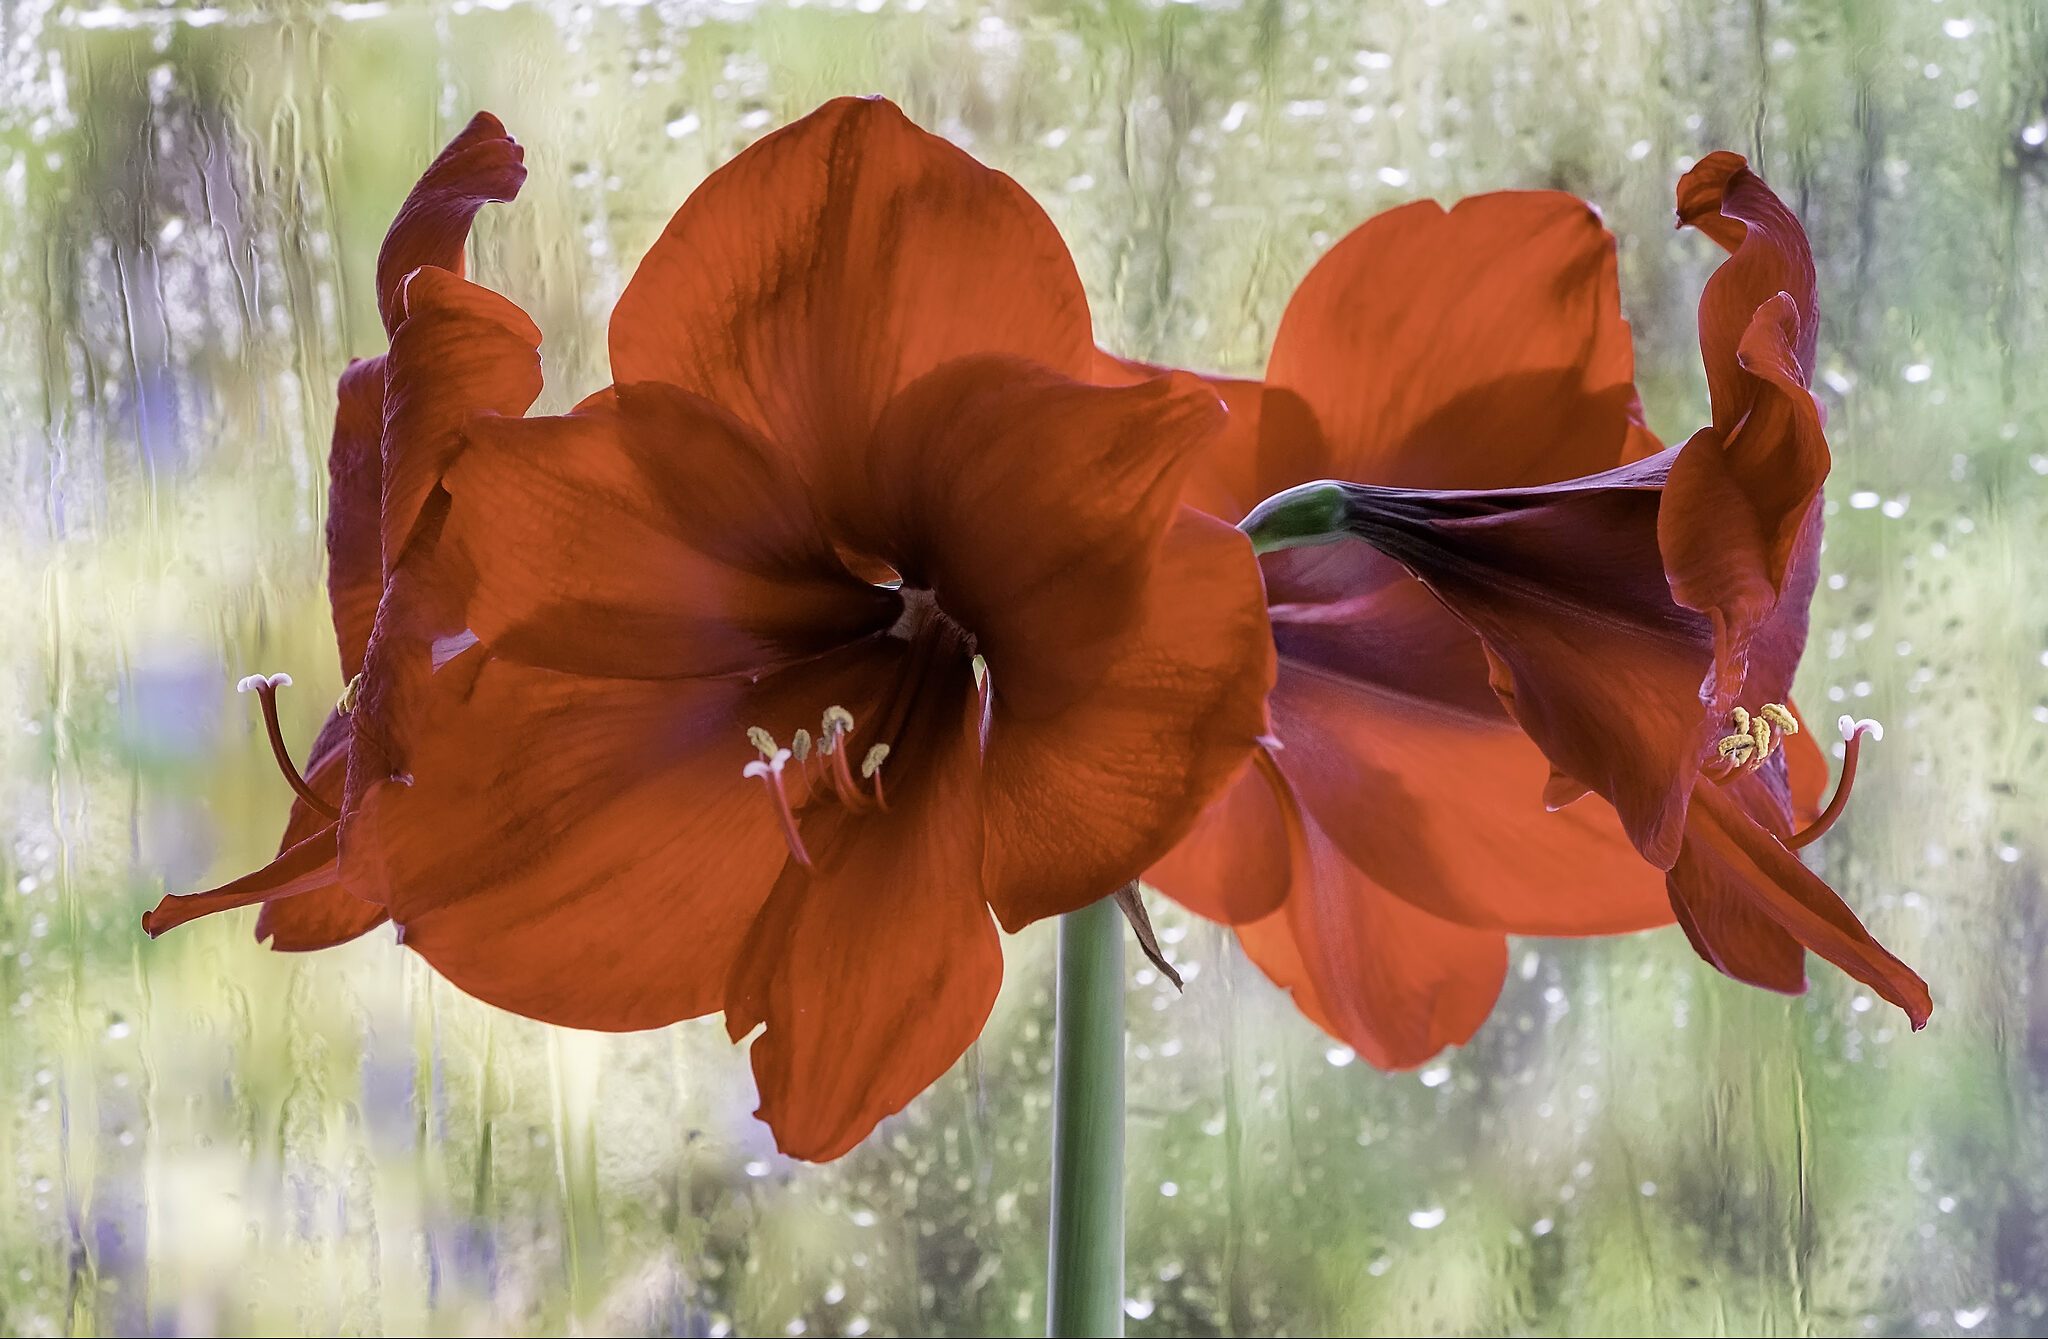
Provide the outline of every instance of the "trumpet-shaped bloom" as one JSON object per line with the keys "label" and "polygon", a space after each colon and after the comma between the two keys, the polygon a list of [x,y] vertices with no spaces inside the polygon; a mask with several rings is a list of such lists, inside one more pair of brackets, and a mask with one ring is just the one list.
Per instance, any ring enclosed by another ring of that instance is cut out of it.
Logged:
{"label": "trumpet-shaped bloom", "polygon": [[[762,1114],[788,1153],[837,1157],[949,1067],[981,1030],[1002,976],[997,921],[1011,930],[1113,894],[1176,843],[1264,735],[1273,657],[1257,567],[1243,534],[1179,503],[1186,473],[1226,413],[1201,379],[1169,374],[1114,388],[1095,384],[1085,296],[1057,232],[1018,186],[876,101],[843,99],[764,139],[713,175],[684,203],[623,294],[609,331],[616,384],[561,417],[464,416],[439,477],[448,499],[432,550],[473,645],[446,637],[421,683],[400,781],[386,769],[364,786],[342,862],[351,890],[386,907],[408,944],[469,993],[535,1018],[592,1029],[641,1029],[723,1009],[735,1039],[750,1034]],[[424,381],[407,411],[451,422]]]}
{"label": "trumpet-shaped bloom", "polygon": [[1482,647],[1491,689],[1553,769],[1543,795],[1562,814],[1611,811],[1648,863],[1662,871],[1672,911],[1704,958],[1735,978],[1787,992],[1804,989],[1804,952],[1815,950],[1904,1009],[1917,1028],[1932,1008],[1923,982],[1873,939],[1831,889],[1792,855],[1838,816],[1846,787],[1823,815],[1815,812],[1825,769],[1788,697],[1805,640],[1829,455],[1809,384],[1817,324],[1812,263],[1798,222],[1736,155],[1714,154],[1679,185],[1680,223],[1697,225],[1731,252],[1701,300],[1701,334],[1714,420],[1682,446],[1554,485],[1436,490],[1342,483],[1302,487],[1264,503],[1244,524],[1270,547],[1340,535],[1365,543],[1292,550],[1359,590],[1359,548],[1416,576]]}
{"label": "trumpet-shaped bloom", "polygon": [[[1633,930],[1670,922],[1658,876],[1632,850],[1613,811],[1589,804],[1550,814],[1541,800],[1550,765],[1493,691],[1483,642],[1395,560],[1361,544],[1270,553],[1263,560],[1280,671],[1271,706],[1278,746],[1247,774],[1149,879],[1194,910],[1234,925],[1247,951],[1320,1024],[1380,1067],[1410,1066],[1471,1035],[1489,1013],[1505,974],[1507,933],[1586,934]],[[1337,478],[1439,488],[1541,484],[1607,468],[1656,448],[1637,411],[1630,332],[1620,313],[1613,242],[1587,205],[1559,192],[1513,192],[1470,198],[1448,211],[1425,201],[1374,218],[1339,243],[1306,277],[1284,313],[1264,381],[1222,383],[1233,418],[1190,485],[1190,501],[1234,522],[1257,500],[1312,479]]]}

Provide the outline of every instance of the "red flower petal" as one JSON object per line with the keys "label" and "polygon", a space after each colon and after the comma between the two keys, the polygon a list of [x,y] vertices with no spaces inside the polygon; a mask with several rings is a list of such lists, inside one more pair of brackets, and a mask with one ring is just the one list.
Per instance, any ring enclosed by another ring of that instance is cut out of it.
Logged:
{"label": "red flower petal", "polygon": [[1548,813],[1541,799],[1550,768],[1542,752],[1501,712],[1478,716],[1420,698],[1284,662],[1273,702],[1279,764],[1307,812],[1347,860],[1374,884],[1438,918],[1473,927],[1527,934],[1564,935],[1620,933],[1669,923],[1671,914],[1660,877],[1631,847],[1611,807],[1591,801]]}
{"label": "red flower petal", "polygon": [[377,261],[376,282],[380,311],[388,334],[394,334],[405,313],[400,290],[407,275],[423,266],[434,266],[460,277],[464,272],[464,249],[473,219],[486,202],[513,200],[526,179],[522,150],[495,116],[480,111],[434,160],[404,201],[381,247]]}
{"label": "red flower petal", "polygon": [[[1269,493],[1260,489],[1260,423],[1264,384],[1257,380],[1204,376],[1203,380],[1226,407],[1227,417],[1219,431],[1207,437],[1185,479],[1181,501],[1233,525]],[[1092,379],[1098,384],[1112,386],[1128,385],[1169,374],[1173,370],[1122,358],[1098,349]]]}
{"label": "red flower petal", "polygon": [[410,276],[403,289],[404,319],[394,330],[387,360],[383,453],[382,547],[385,573],[395,570],[415,533],[428,498],[462,446],[464,428],[485,414],[517,417],[527,411],[542,390],[538,329],[514,303],[442,269],[425,268]]}
{"label": "red flower petal", "polygon": [[[1906,1012],[1916,1030],[1926,1024],[1933,1003],[1922,979],[1875,940],[1831,888],[1803,865],[1751,811],[1766,802],[1731,787],[1703,783],[1693,796],[1683,858],[1671,873],[1671,894],[1704,958],[1741,978],[1782,990],[1797,990],[1801,983],[1787,968],[1793,951],[1785,939],[1816,952]],[[1742,791],[1754,790],[1755,782],[1745,780]]]}
{"label": "red flower petal", "polygon": [[1348,487],[1348,529],[1412,571],[1480,638],[1490,659],[1493,686],[1518,723],[1559,770],[1612,802],[1638,851],[1664,869],[1678,857],[1688,795],[1705,751],[1722,722],[1703,711],[1699,694],[1711,661],[1708,628],[1672,602],[1657,555],[1658,482],[1669,454],[1619,470],[1546,488],[1482,493],[1427,493]]}
{"label": "red flower petal", "polygon": [[1297,860],[1305,863],[1307,855],[1294,853],[1290,844],[1302,836],[1298,825],[1290,828],[1282,809],[1286,787],[1269,755],[1262,749],[1235,782],[1205,810],[1187,836],[1147,872],[1144,880],[1170,898],[1198,914],[1224,924],[1241,925],[1273,915],[1285,901]]}
{"label": "red flower petal", "polygon": [[1801,387],[1811,383],[1819,322],[1816,275],[1807,238],[1797,218],[1737,154],[1721,150],[1703,159],[1680,180],[1677,191],[1679,225],[1696,227],[1732,254],[1705,285],[1699,315],[1700,338],[1710,388],[1715,426],[1731,432],[1754,398],[1754,387],[1741,366],[1740,347],[1759,309],[1783,293],[1795,313],[1795,333],[1787,343],[1794,379]]}
{"label": "red flower petal", "polygon": [[750,1052],[761,1103],[757,1114],[773,1128],[779,1148],[792,1156],[823,1162],[847,1151],[945,1072],[980,1034],[1003,976],[998,936],[977,888],[982,858],[980,790],[975,778],[979,716],[965,675],[943,681],[915,706],[911,730],[890,757],[890,809],[851,817],[835,805],[805,818],[804,838],[816,865],[788,865],[748,939],[732,975],[726,1022],[735,1041],[765,1023]]}
{"label": "red flower petal", "polygon": [[1506,939],[1501,933],[1464,927],[1436,918],[1384,890],[1350,864],[1319,826],[1298,816],[1305,858],[1281,912],[1237,929],[1246,953],[1278,984],[1289,991],[1302,1013],[1380,1069],[1402,1069],[1422,1064],[1447,1046],[1464,1043],[1482,1026],[1499,994],[1506,972]]}
{"label": "red flower petal", "polygon": [[1780,294],[1758,309],[1743,342],[1743,366],[1755,372],[1749,410],[1733,429],[1704,428],[1680,449],[1670,471],[1659,522],[1659,536],[1672,594],[1680,603],[1706,614],[1714,626],[1717,653],[1713,714],[1720,719],[1737,700],[1784,701],[1804,646],[1821,534],[1820,491],[1831,464],[1816,405],[1792,364],[1796,317],[1789,299]]}
{"label": "red flower petal", "polygon": [[153,938],[190,921],[208,915],[335,887],[338,883],[336,828],[331,824],[289,848],[262,869],[206,892],[165,896],[143,919],[143,928]]}
{"label": "red flower petal", "polygon": [[1427,200],[1378,215],[1341,240],[1304,279],[1283,316],[1268,368],[1267,384],[1298,395],[1322,429],[1319,443],[1283,397],[1268,396],[1258,498],[1319,477],[1421,487],[1509,488],[1597,472],[1643,452],[1629,328],[1620,313],[1613,239],[1587,204],[1561,192],[1505,192],[1469,198],[1448,211]]}
{"label": "red flower petal", "polygon": [[889,628],[902,600],[849,574],[802,491],[791,486],[770,449],[743,425],[702,399],[660,385],[638,385],[593,399],[563,418],[483,419],[469,429],[474,446],[448,473],[453,500],[448,538],[474,571],[468,624],[497,654],[538,666],[582,673],[646,677],[762,671]]}
{"label": "red flower petal", "polygon": [[[262,904],[255,926],[255,937],[275,950],[288,952],[315,951],[348,942],[387,920],[383,906],[357,898],[338,883]],[[309,753],[304,775],[310,787],[327,802],[338,807],[342,800],[351,722],[338,712],[331,712]],[[280,849],[281,853],[330,826],[333,821],[300,799],[294,799]],[[373,569],[377,560],[373,525],[366,555]]]}
{"label": "red flower petal", "polygon": [[821,453],[859,455],[890,397],[952,358],[979,353],[1014,354],[1074,377],[1087,377],[1093,355],[1087,301],[1067,250],[1044,213],[1016,183],[914,125],[885,100],[841,98],[758,142],[708,178],[679,210],[641,264],[615,309],[609,337],[616,381],[663,381],[708,397],[793,452],[803,474]]}
{"label": "red flower petal", "polygon": [[360,672],[383,583],[380,537],[381,481],[381,446],[385,376],[384,357],[352,361],[339,381],[337,411],[329,459],[329,515],[326,528],[330,604],[344,682]]}
{"label": "red flower petal", "polygon": [[[971,632],[993,673],[1001,712],[1046,718],[1091,693],[1121,647],[1126,628],[1170,566],[1159,560],[1162,539],[1176,519],[1181,480],[1191,456],[1224,419],[1214,395],[1197,377],[1173,376],[1118,388],[1096,387],[1011,359],[959,359],[923,380],[892,404],[870,451],[820,496],[842,541],[892,565],[908,586],[931,589],[945,614]],[[1253,575],[1247,545],[1236,565],[1248,582]]]}
{"label": "red flower petal", "polygon": [[1013,706],[1007,662],[989,652],[991,702],[985,768],[988,842],[985,876],[990,901],[1007,930],[1081,907],[1114,890],[1166,855],[1237,772],[1267,727],[1266,693],[1273,681],[1273,654],[1256,567],[1242,536],[1221,522],[1184,509],[1161,550],[1140,604],[1120,630],[1094,684],[1052,716],[1034,713],[1030,694]]}
{"label": "red flower petal", "polygon": [[745,685],[727,679],[678,682],[590,679],[495,662],[482,665],[468,693],[460,677],[435,684],[414,757],[415,784],[372,789],[352,830],[346,862],[352,884],[387,901],[407,943],[460,988],[501,1008],[562,1025],[615,1031],[652,1027],[718,1010],[733,956],[787,856],[776,818],[758,783],[741,777],[753,717]]}

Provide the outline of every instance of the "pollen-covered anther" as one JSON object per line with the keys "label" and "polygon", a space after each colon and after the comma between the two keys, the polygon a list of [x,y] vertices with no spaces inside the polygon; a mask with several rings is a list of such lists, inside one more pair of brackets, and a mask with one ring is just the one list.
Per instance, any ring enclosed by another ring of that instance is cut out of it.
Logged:
{"label": "pollen-covered anther", "polygon": [[793,856],[801,864],[808,867],[813,863],[803,843],[783,782],[783,772],[792,757],[791,750],[773,747],[773,740],[760,727],[751,727],[748,732],[750,740],[759,748],[762,738],[772,747],[762,750],[764,757],[747,763],[743,768],[743,777],[762,781],[777,815],[786,842]]}
{"label": "pollen-covered anther", "polygon": [[817,748],[822,755],[831,756],[836,752],[840,738],[851,734],[855,728],[855,719],[849,711],[841,706],[833,705],[823,712]]}
{"label": "pollen-covered anther", "polygon": [[772,735],[761,726],[751,726],[746,731],[749,741],[764,758],[772,758],[779,750],[779,745]]}
{"label": "pollen-covered anther", "polygon": [[1797,733],[1799,729],[1798,718],[1786,705],[1767,702],[1754,715],[1738,705],[1731,712],[1731,732],[1720,739],[1716,746],[1717,755],[1740,770],[1754,771],[1763,766],[1777,747],[1782,737]]}
{"label": "pollen-covered anther", "polygon": [[259,673],[243,677],[236,686],[239,693],[255,692],[258,696],[273,756],[282,774],[295,793],[313,810],[331,821],[339,821],[340,812],[314,791],[293,762],[284,741],[276,703],[277,689],[293,685],[289,674],[281,673],[268,675]]}
{"label": "pollen-covered anther", "polygon": [[349,680],[336,704],[336,711],[343,715],[349,715],[353,713],[359,699],[364,676],[359,672]]}
{"label": "pollen-covered anther", "polygon": [[890,746],[885,743],[878,743],[871,746],[865,754],[860,771],[862,779],[871,781],[874,800],[879,807],[886,810],[887,804],[884,795],[881,768],[891,752]]}

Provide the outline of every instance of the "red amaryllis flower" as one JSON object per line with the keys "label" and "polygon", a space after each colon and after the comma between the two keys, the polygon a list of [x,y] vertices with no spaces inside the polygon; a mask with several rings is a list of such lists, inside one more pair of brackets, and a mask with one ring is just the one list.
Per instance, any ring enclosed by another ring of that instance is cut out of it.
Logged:
{"label": "red amaryllis flower", "polygon": [[555,418],[468,417],[441,483],[452,500],[433,550],[463,596],[473,645],[430,673],[402,783],[369,783],[342,862],[352,890],[385,906],[409,945],[470,994],[535,1018],[586,1028],[641,1029],[723,1009],[735,1038],[766,1026],[751,1048],[762,1113],[785,1151],[814,1160],[838,1156],[950,1066],[982,1028],[1002,972],[994,917],[1010,930],[1113,894],[1175,843],[1264,734],[1273,659],[1256,564],[1241,533],[1178,503],[1186,471],[1225,413],[1200,379],[1173,374],[1114,389],[1094,384],[1087,303],[1058,233],[1020,188],[878,101],[840,100],[758,143],[707,180],[674,217],[621,298],[609,331],[616,385]]}
{"label": "red amaryllis flower", "polygon": [[[1589,805],[1549,814],[1540,799],[1551,767],[1492,691],[1483,643],[1393,560],[1358,544],[1268,554],[1263,560],[1280,669],[1271,707],[1278,742],[1148,879],[1201,914],[1235,925],[1248,954],[1318,1023],[1381,1068],[1412,1066],[1471,1035],[1488,1015],[1505,975],[1507,933],[1566,935],[1623,932],[1670,922],[1656,874],[1633,852],[1612,810]],[[1585,203],[1554,191],[1476,196],[1448,211],[1424,201],[1376,217],[1342,240],[1304,279],[1281,320],[1264,382],[1221,383],[1233,417],[1191,485],[1189,500],[1233,522],[1255,501],[1311,479],[1337,478],[1447,487],[1540,484],[1606,468],[1657,447],[1639,420],[1630,332],[1620,313],[1613,241]]]}
{"label": "red amaryllis flower", "polygon": [[[275,692],[292,681],[285,675],[252,675],[241,688],[258,694],[275,758],[296,793],[278,858],[266,867],[209,892],[168,897],[143,920],[151,936],[205,914],[261,903],[256,934],[281,951],[324,948],[355,938],[388,918],[384,907],[352,895],[341,883],[336,860],[342,819],[364,772],[387,773],[402,762],[408,688],[421,676],[408,672],[409,652],[423,652],[435,631],[421,626],[422,605],[449,605],[445,579],[426,558],[446,503],[433,494],[456,439],[446,428],[462,408],[522,412],[538,392],[537,330],[509,302],[463,280],[463,252],[473,218],[486,202],[513,200],[524,181],[523,153],[493,115],[478,114],[432,163],[406,198],[377,256],[375,283],[390,353],[352,363],[341,378],[329,466],[328,588],[346,693],[317,736],[303,778],[294,767],[278,721]],[[421,382],[433,386],[433,411],[419,409]],[[459,615],[442,632],[462,629]]]}
{"label": "red amaryllis flower", "polygon": [[[1679,183],[1679,221],[1703,230],[1732,253],[1704,291],[1699,324],[1712,401],[1712,422],[1677,449],[1554,486],[1447,492],[1348,484],[1309,485],[1260,505],[1244,527],[1270,545],[1351,536],[1412,572],[1485,646],[1494,691],[1556,769],[1545,795],[1569,815],[1589,790],[1613,806],[1635,847],[1666,875],[1671,908],[1702,956],[1732,977],[1789,993],[1805,989],[1804,952],[1817,951],[1924,1025],[1932,1005],[1924,982],[1873,939],[1841,899],[1791,853],[1831,825],[1845,800],[1859,729],[1853,729],[1842,788],[1823,815],[1813,811],[1824,770],[1787,696],[1804,645],[1815,578],[1829,453],[1810,385],[1818,323],[1813,263],[1799,222],[1736,154],[1713,154]],[[1353,544],[1321,552],[1343,589],[1360,589]]]}

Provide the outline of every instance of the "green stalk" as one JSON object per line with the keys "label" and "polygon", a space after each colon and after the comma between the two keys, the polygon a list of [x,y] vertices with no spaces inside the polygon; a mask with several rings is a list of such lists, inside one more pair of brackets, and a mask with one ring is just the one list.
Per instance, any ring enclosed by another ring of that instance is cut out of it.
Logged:
{"label": "green stalk", "polygon": [[1124,1056],[1124,915],[1111,897],[1061,918],[1057,970],[1053,1155],[1049,1241],[1047,1332],[1054,1339],[1122,1336],[1124,1260],[1123,1159],[1125,1131]]}

